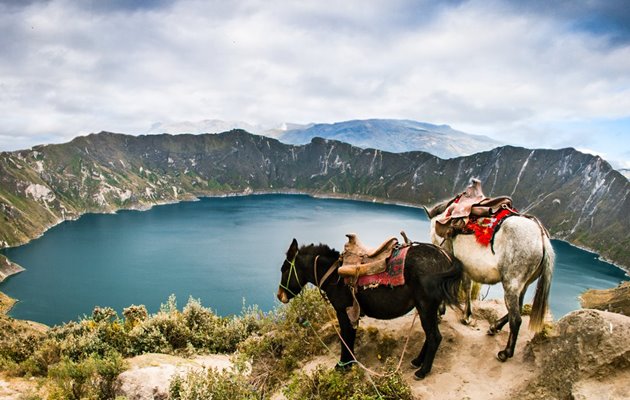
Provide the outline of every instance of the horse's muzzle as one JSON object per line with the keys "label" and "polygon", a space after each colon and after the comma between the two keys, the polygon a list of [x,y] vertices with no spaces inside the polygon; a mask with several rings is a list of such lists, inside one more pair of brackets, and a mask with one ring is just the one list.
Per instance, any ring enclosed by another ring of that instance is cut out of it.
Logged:
{"label": "horse's muzzle", "polygon": [[281,288],[279,288],[277,294],[277,296],[278,300],[285,304],[289,302],[289,299],[286,292]]}

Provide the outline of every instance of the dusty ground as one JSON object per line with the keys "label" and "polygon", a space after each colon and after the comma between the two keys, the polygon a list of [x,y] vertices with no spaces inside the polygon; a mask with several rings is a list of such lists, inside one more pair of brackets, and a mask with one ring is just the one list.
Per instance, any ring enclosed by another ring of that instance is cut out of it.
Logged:
{"label": "dusty ground", "polygon": [[[423,381],[416,381],[413,375],[415,371],[410,365],[410,361],[418,355],[424,336],[419,320],[415,321],[410,339],[401,366],[401,371],[411,387],[415,397],[423,400],[506,399],[528,379],[534,377],[536,367],[534,363],[524,361],[524,347],[533,335],[527,328],[529,317],[524,317],[514,358],[503,364],[495,358],[496,353],[505,346],[509,330],[505,326],[504,331],[495,336],[488,336],[486,332],[489,324],[483,317],[502,316],[505,309],[501,301],[486,301],[476,305],[478,317],[468,326],[459,323],[460,313],[449,309],[440,326],[443,339],[434,362],[432,371]],[[385,336],[399,343],[390,356],[398,362],[406,339],[410,331],[413,314],[389,321],[385,321],[362,317],[360,324],[361,328],[368,333],[373,327],[378,329],[380,340]],[[377,372],[383,364],[383,356],[379,361],[376,349],[366,344],[369,335],[365,334],[357,343],[357,358],[367,367]],[[307,371],[315,369],[317,365],[333,366],[338,359],[339,346],[335,345],[331,347],[334,353],[318,357],[303,367]]]}
{"label": "dusty ground", "polygon": [[9,377],[1,373],[0,374],[0,399],[7,400],[21,400],[29,397],[35,395],[45,398],[46,391],[45,387],[42,387],[43,381],[35,379]]}

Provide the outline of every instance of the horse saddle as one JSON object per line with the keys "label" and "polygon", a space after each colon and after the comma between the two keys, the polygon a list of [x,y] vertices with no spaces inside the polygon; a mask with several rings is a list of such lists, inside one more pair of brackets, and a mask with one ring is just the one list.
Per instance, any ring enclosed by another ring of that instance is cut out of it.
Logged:
{"label": "horse saddle", "polygon": [[346,235],[349,241],[344,245],[344,251],[342,255],[342,265],[338,270],[339,275],[343,276],[354,277],[375,274],[385,271],[387,264],[387,260],[398,243],[397,237],[391,237],[385,241],[375,249],[367,247],[361,243],[356,234],[352,233]]}
{"label": "horse saddle", "polygon": [[437,216],[435,230],[438,235],[444,238],[451,237],[459,233],[463,233],[464,228],[467,224],[470,217],[488,217],[493,215],[503,209],[512,209],[512,199],[508,196],[502,196],[491,198],[485,197],[482,190],[480,180],[473,179],[465,192],[455,197],[441,214]]}

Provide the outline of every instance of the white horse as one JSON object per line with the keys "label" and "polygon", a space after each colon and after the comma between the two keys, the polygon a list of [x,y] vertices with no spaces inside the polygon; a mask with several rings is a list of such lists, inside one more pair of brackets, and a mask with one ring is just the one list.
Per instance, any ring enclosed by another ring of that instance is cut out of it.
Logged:
{"label": "white horse", "polygon": [[495,235],[492,247],[479,244],[473,234],[460,234],[450,238],[443,238],[435,232],[436,217],[446,209],[448,202],[443,202],[427,212],[431,221],[431,239],[434,244],[442,246],[462,262],[465,274],[462,284],[466,294],[466,305],[463,323],[468,324],[472,314],[471,297],[471,280],[484,284],[503,283],[505,303],[508,313],[489,327],[488,335],[494,335],[509,321],[510,333],[505,349],[498,352],[497,357],[500,361],[505,361],[513,355],[521,323],[521,311],[527,287],[538,278],[537,286],[530,317],[529,328],[536,332],[541,331],[548,305],[548,299],[553,269],[555,254],[547,233],[538,220],[533,217],[519,215],[511,216],[504,220]]}

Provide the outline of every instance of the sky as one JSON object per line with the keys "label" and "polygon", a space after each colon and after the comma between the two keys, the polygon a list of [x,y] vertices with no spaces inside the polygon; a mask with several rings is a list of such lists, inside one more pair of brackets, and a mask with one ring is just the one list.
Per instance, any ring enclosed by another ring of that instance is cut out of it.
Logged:
{"label": "sky", "polygon": [[37,144],[66,142],[77,136],[105,130],[131,134],[145,134],[154,124],[216,119],[271,126],[284,122],[303,123],[375,118],[396,118],[448,125],[460,131],[492,137],[502,142],[532,148],[573,148],[600,155],[617,168],[630,168],[630,3],[626,0],[488,0],[452,1],[408,0],[287,1],[267,0],[111,0],[0,0],[0,150],[25,149]]}

